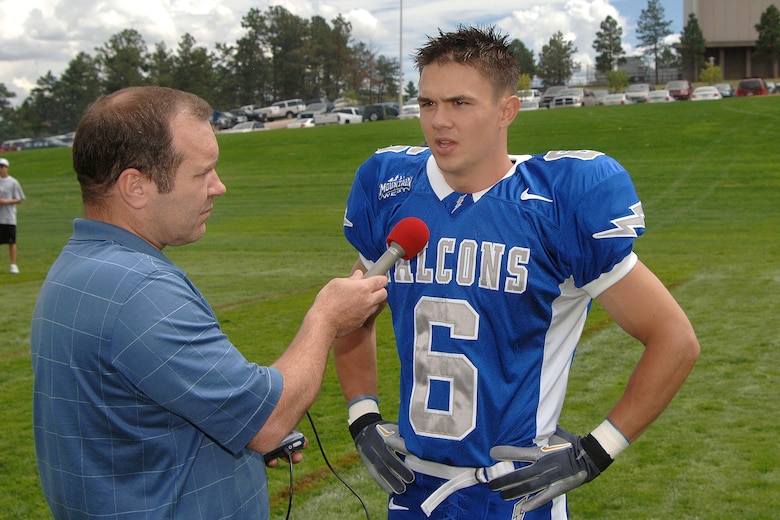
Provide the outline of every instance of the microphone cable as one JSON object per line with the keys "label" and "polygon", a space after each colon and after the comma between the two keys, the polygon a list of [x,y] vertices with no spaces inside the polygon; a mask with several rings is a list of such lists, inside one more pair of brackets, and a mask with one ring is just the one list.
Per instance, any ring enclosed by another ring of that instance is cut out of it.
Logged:
{"label": "microphone cable", "polygon": [[[370,520],[370,514],[366,504],[362,497],[358,494],[356,490],[350,486],[331,464],[325,453],[324,448],[311,415],[307,410],[306,414],[312,429],[316,441],[326,465],[333,474],[359,501],[365,513],[366,520]],[[291,513],[294,488],[294,481],[292,457],[292,453],[285,450],[289,459],[289,492],[287,512],[284,519],[289,520]]]}
{"label": "microphone cable", "polygon": [[[326,464],[329,469],[336,477],[359,501],[365,513],[366,520],[370,520],[370,516],[369,511],[365,502],[355,489],[352,488],[336,470],[331,464],[326,455],[324,449],[322,442],[321,442],[311,414],[307,411],[306,413],[320,451]],[[292,494],[292,484],[291,486],[291,496]]]}
{"label": "microphone cable", "polygon": [[292,455],[291,453],[288,454],[289,460],[289,491],[288,506],[286,516],[286,520],[289,520],[291,512],[293,495],[294,487],[293,468]]}

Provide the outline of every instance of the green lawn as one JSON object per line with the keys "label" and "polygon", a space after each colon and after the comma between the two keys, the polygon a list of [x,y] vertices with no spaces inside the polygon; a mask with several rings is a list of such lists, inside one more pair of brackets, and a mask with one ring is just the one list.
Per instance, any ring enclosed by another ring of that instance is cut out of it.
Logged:
{"label": "green lawn", "polygon": [[[592,519],[711,518],[765,519],[776,516],[780,505],[780,445],[775,437],[779,418],[780,347],[778,319],[780,312],[780,177],[780,96],[696,103],[521,112],[509,133],[512,153],[544,152],[550,149],[599,149],[617,158],[631,172],[646,212],[648,229],[635,247],[639,255],[666,283],[689,314],[702,344],[701,358],[685,386],[662,417],[599,479],[569,494],[572,517]],[[344,203],[356,166],[376,148],[393,144],[419,144],[423,138],[415,120],[219,136],[221,156],[218,170],[229,192],[217,202],[205,237],[193,245],[166,250],[210,300],[231,340],[253,361],[269,363],[286,347],[317,290],[331,277],[345,275],[356,256],[341,234]],[[4,340],[0,343],[0,473],[6,476],[0,491],[0,519],[37,519],[50,517],[37,480],[30,411],[32,378],[29,354],[29,321],[37,292],[48,268],[71,233],[71,219],[80,215],[80,196],[67,149],[10,153],[11,174],[21,181],[28,199],[19,209],[19,276],[7,274],[7,249],[0,245],[0,331]],[[562,425],[582,434],[596,426],[615,401],[641,351],[640,346],[610,324],[602,310],[595,304],[572,372]],[[367,503],[373,520],[384,518],[384,498],[357,460],[346,426],[346,410],[331,366],[322,391],[311,412],[329,460]],[[326,468],[306,419],[300,427],[313,440],[305,461],[296,467],[292,519],[365,519],[361,504]],[[381,397],[384,416],[392,416],[397,406],[397,363],[388,317],[380,318]],[[285,518],[287,466],[269,473],[274,518]]]}

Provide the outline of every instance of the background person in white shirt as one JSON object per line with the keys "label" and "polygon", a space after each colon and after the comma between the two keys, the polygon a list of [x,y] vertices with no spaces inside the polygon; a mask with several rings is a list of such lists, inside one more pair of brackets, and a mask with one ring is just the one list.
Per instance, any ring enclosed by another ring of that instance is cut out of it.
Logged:
{"label": "background person in white shirt", "polygon": [[9,175],[9,161],[4,158],[0,158],[0,244],[9,244],[10,270],[10,274],[18,274],[19,270],[16,261],[17,254],[16,237],[16,206],[22,202],[25,198],[21,186],[17,180]]}

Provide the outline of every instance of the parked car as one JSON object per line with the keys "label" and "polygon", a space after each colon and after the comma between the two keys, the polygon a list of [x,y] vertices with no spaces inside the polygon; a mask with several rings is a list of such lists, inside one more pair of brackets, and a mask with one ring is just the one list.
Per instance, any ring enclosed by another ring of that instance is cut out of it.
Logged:
{"label": "parked car", "polygon": [[245,121],[237,124],[231,128],[225,130],[221,133],[245,133],[257,131],[264,130],[266,129],[264,123],[259,121]]}
{"label": "parked car", "polygon": [[691,95],[691,101],[717,100],[721,100],[722,96],[716,87],[712,86],[700,86],[695,89]]}
{"label": "parked car", "polygon": [[249,120],[249,118],[245,111],[240,107],[235,107],[227,111],[235,116],[235,120],[234,124],[245,122]]}
{"label": "parked car", "polygon": [[420,115],[420,107],[418,103],[408,104],[402,106],[400,115],[397,117],[400,119],[419,119]]}
{"label": "parked car", "polygon": [[[665,103],[672,102],[676,101],[676,99],[669,90],[665,89],[656,90],[649,93],[647,101],[649,103]],[[688,95],[685,99],[688,99]]]}
{"label": "parked car", "polygon": [[335,108],[336,108],[335,104],[331,102],[328,98],[314,98],[306,100],[306,106],[313,105],[316,103],[321,103],[325,104],[326,110],[324,111],[329,112]]}
{"label": "parked car", "polygon": [[306,128],[311,128],[315,127],[314,120],[313,118],[299,118],[287,124],[287,129]]}
{"label": "parked car", "polygon": [[262,118],[258,111],[262,108],[260,105],[251,104],[249,105],[244,105],[238,109],[247,117],[247,120],[252,121],[257,120],[261,120]]}
{"label": "parked car", "polygon": [[353,106],[357,106],[357,100],[350,98],[344,97],[340,97],[333,101],[333,108],[341,108]]}
{"label": "parked car", "polygon": [[559,92],[567,87],[564,85],[549,86],[542,95],[540,101],[540,108],[549,108],[552,101]]}
{"label": "parked car", "polygon": [[734,87],[729,83],[718,83],[714,85],[718,90],[723,98],[730,97],[734,97],[735,93]]}
{"label": "parked car", "polygon": [[517,93],[522,105],[523,102],[539,102],[542,96],[542,92],[538,89],[533,88],[525,90],[519,90]]}
{"label": "parked car", "polygon": [[765,82],[762,78],[746,78],[739,81],[736,91],[736,97],[742,97],[758,95],[767,95],[769,92]]}
{"label": "parked car", "polygon": [[314,121],[315,125],[343,124],[360,123],[363,121],[362,110],[358,107],[342,107],[334,110],[330,112],[318,114],[314,116]]}
{"label": "parked car", "polygon": [[535,89],[521,90],[516,93],[521,100],[521,101],[526,100],[531,100],[541,98],[542,94],[540,90],[533,88]]}
{"label": "parked car", "polygon": [[257,109],[255,112],[258,119],[263,121],[283,118],[292,119],[296,117],[304,110],[306,106],[302,99],[297,98],[275,102],[270,106]]}
{"label": "parked car", "polygon": [[16,151],[41,149],[45,148],[68,147],[72,145],[56,136],[51,137],[25,138],[13,139],[2,143],[2,147],[4,151]]}
{"label": "parked car", "polygon": [[593,91],[594,94],[598,105],[602,105],[604,103],[602,103],[605,97],[609,94],[609,90],[598,89]]}
{"label": "parked car", "polygon": [[56,135],[51,137],[51,139],[55,139],[59,142],[69,147],[72,147],[75,136],[75,131],[73,132],[69,132],[65,134]]}
{"label": "parked car", "polygon": [[533,99],[527,100],[521,100],[519,111],[538,110],[540,107],[540,103],[541,97]]}
{"label": "parked car", "polygon": [[522,90],[517,93],[520,100],[520,110],[535,110],[539,108],[542,95],[538,89],[530,89],[528,90]]}
{"label": "parked car", "polygon": [[328,112],[329,108],[327,103],[319,102],[315,102],[307,105],[304,111],[299,114],[299,119],[306,119],[313,118],[319,114],[323,114]]}
{"label": "parked car", "polygon": [[363,110],[363,117],[364,121],[373,121],[391,119],[397,119],[399,115],[399,111],[396,104],[390,103],[381,103],[365,106]]}
{"label": "parked car", "polygon": [[668,82],[665,86],[665,90],[667,90],[672,97],[677,100],[688,100],[690,97],[692,89],[690,82],[686,80],[675,80]]}
{"label": "parked car", "polygon": [[629,86],[625,93],[628,99],[635,103],[642,103],[647,102],[648,96],[651,91],[655,90],[653,86],[647,83],[638,83]]}
{"label": "parked car", "polygon": [[21,151],[22,149],[21,145],[17,142],[21,141],[18,138],[13,140],[9,140],[5,141],[0,144],[0,153],[4,152],[8,152]]}
{"label": "parked car", "polygon": [[550,104],[550,108],[577,107],[592,106],[596,106],[598,102],[592,91],[586,89],[575,87],[562,89],[553,99]]}
{"label": "parked car", "polygon": [[606,95],[602,102],[602,106],[627,105],[633,104],[633,102],[627,97],[626,93],[612,93],[607,95]]}
{"label": "parked car", "polygon": [[225,111],[214,110],[210,119],[210,122],[213,127],[218,130],[223,130],[233,127],[237,122],[237,117],[233,114],[229,112]]}

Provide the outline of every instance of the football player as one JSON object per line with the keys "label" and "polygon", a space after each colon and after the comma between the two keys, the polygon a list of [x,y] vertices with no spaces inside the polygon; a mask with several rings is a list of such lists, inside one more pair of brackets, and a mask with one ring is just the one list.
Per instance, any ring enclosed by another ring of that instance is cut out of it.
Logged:
{"label": "football player", "polygon": [[[350,429],[358,451],[372,476],[389,494],[388,519],[426,518],[555,519],[567,518],[566,492],[596,477],[659,416],[684,382],[698,356],[699,344],[688,318],[664,286],[633,252],[633,242],[645,229],[644,213],[628,172],[613,159],[597,151],[553,151],[538,155],[509,155],[506,135],[521,106],[515,90],[520,72],[505,38],[492,29],[462,28],[430,38],[415,56],[419,79],[420,122],[427,146],[396,146],[378,150],[359,167],[347,201],[343,230],[360,255],[353,269],[364,271],[386,250],[386,236],[398,221],[410,215],[424,220],[431,232],[427,247],[413,259],[401,262],[389,273],[388,298],[400,362],[400,407],[397,423],[383,419],[377,400],[376,333],[374,322],[335,343],[334,352],[338,377],[348,404]],[[574,353],[592,300],[596,298],[618,325],[644,345],[644,351],[620,399],[603,419],[594,419],[594,430],[582,436],[567,431],[558,424]]]}

